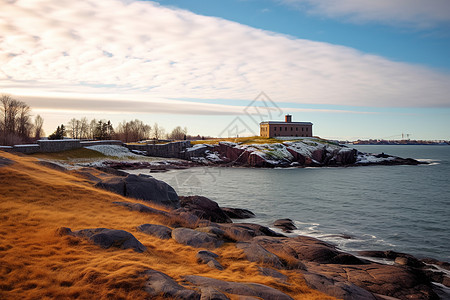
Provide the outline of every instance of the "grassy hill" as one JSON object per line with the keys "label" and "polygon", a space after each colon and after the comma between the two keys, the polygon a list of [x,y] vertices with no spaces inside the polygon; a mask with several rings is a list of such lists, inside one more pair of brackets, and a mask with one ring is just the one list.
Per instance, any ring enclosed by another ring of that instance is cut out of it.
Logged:
{"label": "grassy hill", "polygon": [[[29,156],[18,156],[0,151],[0,157],[12,160],[12,164],[0,166],[0,299],[52,299],[56,298],[103,299],[144,299],[149,297],[144,290],[146,278],[142,274],[147,268],[162,271],[182,284],[182,275],[199,275],[228,281],[261,283],[275,288],[297,299],[334,299],[307,287],[300,274],[291,270],[281,271],[289,277],[288,283],[280,283],[273,278],[261,275],[256,264],[245,260],[243,252],[230,243],[213,251],[221,256],[221,263],[226,269],[220,271],[196,262],[195,255],[199,249],[179,244],[172,239],[164,241],[137,231],[136,226],[147,223],[167,225],[161,219],[137,212],[129,211],[111,203],[115,201],[131,201],[115,194],[94,188],[92,182],[73,171],[63,172],[37,164],[37,159]],[[103,249],[86,241],[70,236],[60,237],[54,233],[58,227],[69,227],[73,230],[101,227],[126,230],[131,233],[149,249],[143,253],[136,253],[131,250]],[[234,295],[227,295],[232,299],[238,299]]]}

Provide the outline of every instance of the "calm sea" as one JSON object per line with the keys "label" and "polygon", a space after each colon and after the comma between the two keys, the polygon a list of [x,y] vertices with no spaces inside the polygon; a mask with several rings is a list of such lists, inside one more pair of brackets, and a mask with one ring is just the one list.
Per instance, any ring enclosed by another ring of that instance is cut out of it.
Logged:
{"label": "calm sea", "polygon": [[[450,262],[450,146],[354,146],[360,151],[374,153],[384,153],[429,161],[430,165],[410,166],[376,166],[337,168],[263,169],[203,167],[163,173],[152,173],[153,176],[172,185],[180,195],[200,194],[218,202],[220,206],[236,207],[249,209],[257,215],[256,219],[245,220],[269,226],[278,218],[291,218],[299,229],[295,233],[316,237],[336,244],[345,251],[368,250],[391,250],[409,253],[419,257],[431,257]],[[149,170],[140,170],[135,173],[146,172]]]}

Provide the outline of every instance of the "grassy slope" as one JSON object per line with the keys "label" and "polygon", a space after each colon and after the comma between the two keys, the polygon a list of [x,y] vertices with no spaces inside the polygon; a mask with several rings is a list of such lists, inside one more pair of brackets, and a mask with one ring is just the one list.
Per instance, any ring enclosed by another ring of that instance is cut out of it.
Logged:
{"label": "grassy slope", "polygon": [[[290,285],[282,284],[271,278],[259,275],[256,265],[245,260],[243,253],[232,244],[227,244],[214,251],[221,256],[220,261],[225,267],[224,271],[214,270],[205,265],[196,264],[195,254],[199,249],[178,244],[172,240],[165,241],[137,232],[135,226],[146,223],[162,223],[148,215],[136,212],[132,212],[112,204],[113,201],[129,200],[115,194],[93,188],[91,183],[85,179],[69,173],[63,173],[35,164],[36,158],[13,155],[0,151],[0,156],[16,161],[12,165],[0,168],[0,299],[41,299],[52,298],[109,299],[144,299],[146,295],[142,288],[145,283],[145,278],[139,275],[143,270],[152,269],[159,270],[180,281],[183,275],[194,274],[232,281],[250,281],[265,284],[283,291],[298,299],[333,299],[307,287],[299,274],[293,271],[282,271],[290,277]],[[55,230],[62,226],[69,227],[73,230],[98,227],[127,230],[136,236],[149,250],[144,253],[136,253],[131,250],[103,249],[78,238],[55,236]]]}

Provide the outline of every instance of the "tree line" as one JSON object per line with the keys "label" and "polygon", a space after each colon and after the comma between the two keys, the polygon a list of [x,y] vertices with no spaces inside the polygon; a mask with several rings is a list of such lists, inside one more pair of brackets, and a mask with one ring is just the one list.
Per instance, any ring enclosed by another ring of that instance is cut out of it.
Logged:
{"label": "tree line", "polygon": [[43,127],[44,119],[38,114],[33,121],[31,114],[31,109],[25,102],[15,99],[8,95],[2,95],[0,98],[0,145],[10,145],[27,143],[32,142],[40,138],[44,135]]}
{"label": "tree line", "polygon": [[[134,142],[153,139],[155,140],[168,139],[174,140],[195,139],[201,138],[199,136],[194,137],[188,135],[186,127],[177,126],[171,132],[167,133],[165,129],[156,122],[151,126],[138,119],[120,122],[117,127],[114,128],[110,120],[103,119],[99,120],[95,119],[89,120],[85,117],[80,119],[72,118],[68,123],[59,125],[53,133],[48,136],[49,139],[62,139],[66,137],[75,139],[96,140],[108,140],[113,139],[120,140],[124,142]],[[0,100],[0,145],[13,145],[34,142],[44,136],[43,126],[44,122],[43,118],[39,114],[33,119],[31,113],[31,109],[25,102],[15,99],[8,95],[1,95]]]}
{"label": "tree line", "polygon": [[165,139],[181,140],[187,138],[187,128],[182,128],[180,125],[173,129],[170,133],[166,133],[165,129],[156,123],[152,126],[146,124],[142,121],[137,119],[129,121],[120,122],[115,130],[110,120],[101,120],[93,119],[89,121],[86,117],[80,119],[72,118],[67,125],[61,124],[54,133],[49,138],[59,139],[65,137],[65,136],[76,139],[88,139],[101,140],[116,139],[125,142],[133,142],[152,139],[158,140]]}

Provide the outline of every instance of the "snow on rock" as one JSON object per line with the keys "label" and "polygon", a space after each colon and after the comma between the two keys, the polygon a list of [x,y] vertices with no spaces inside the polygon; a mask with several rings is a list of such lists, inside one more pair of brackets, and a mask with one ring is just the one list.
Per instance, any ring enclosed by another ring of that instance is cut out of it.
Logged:
{"label": "snow on rock", "polygon": [[293,163],[301,165],[346,165],[355,163],[356,159],[356,150],[348,148],[315,138],[305,138],[295,139],[289,138],[277,143],[255,144],[240,144],[229,142],[220,142],[217,146],[204,144],[203,148],[209,147],[207,151],[194,153],[194,150],[202,149],[202,145],[197,145],[190,152],[194,154],[189,157],[192,160],[204,164],[225,163],[256,166],[273,167],[283,166],[281,167],[291,166]]}
{"label": "snow on rock", "polygon": [[368,153],[363,153],[359,152],[357,158],[356,163],[359,164],[369,164],[380,163],[386,161],[391,161],[396,159],[396,158],[391,156],[389,157],[378,157],[372,154]]}
{"label": "snow on rock", "polygon": [[127,148],[122,146],[114,145],[93,145],[95,146],[91,146],[85,147],[85,148],[96,151],[108,156],[119,157],[119,158],[128,157],[140,157],[142,156],[133,153]]}

